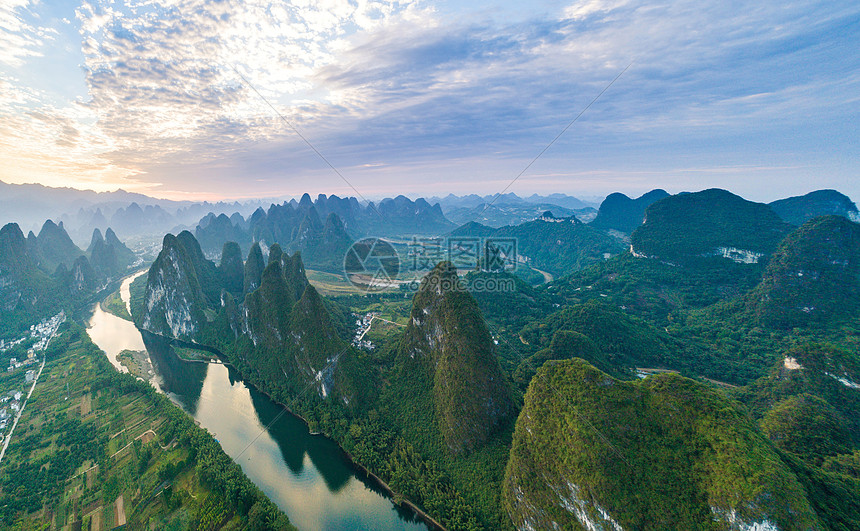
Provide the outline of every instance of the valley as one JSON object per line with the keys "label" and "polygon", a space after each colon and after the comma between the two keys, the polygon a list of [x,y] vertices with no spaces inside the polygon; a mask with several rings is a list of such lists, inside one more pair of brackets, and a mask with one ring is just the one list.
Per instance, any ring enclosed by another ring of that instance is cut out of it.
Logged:
{"label": "valley", "polygon": [[[245,247],[207,232],[208,252],[190,230],[167,235],[149,267],[110,281],[113,289],[99,292],[100,284],[72,285],[71,328],[84,317],[90,355],[99,348],[115,374],[169,399],[161,408],[173,408],[204,432],[271,506],[299,529],[531,529],[555,527],[676,528],[852,529],[859,520],[860,393],[860,309],[860,230],[845,202],[831,202],[834,214],[821,216],[819,194],[810,194],[809,207],[795,197],[778,211],[720,189],[672,196],[656,191],[637,200],[609,197],[590,223],[545,212],[531,222],[496,228],[469,223],[446,234],[416,238],[390,232],[378,258],[367,245],[356,247],[365,268],[427,261],[428,269],[401,268],[385,290],[328,269],[345,250],[316,238],[288,243],[256,241]],[[142,492],[123,490],[102,494],[102,505],[64,505],[61,515],[104,528],[122,517],[186,518],[164,501],[128,507]],[[141,445],[169,459],[171,443],[157,428],[166,421],[144,416],[124,428],[131,438],[115,448],[107,437],[106,456],[117,459]],[[323,197],[271,209],[262,220],[287,215],[301,225],[315,226],[316,207],[333,209],[339,199]],[[78,414],[100,426],[111,407],[89,398]],[[171,485],[180,507],[195,507],[196,488],[185,479]],[[44,262],[24,261],[14,282],[30,282],[44,272]],[[244,527],[251,513],[227,509],[217,528]],[[242,222],[236,217],[204,220],[212,229]],[[53,518],[58,506],[47,506],[30,518]],[[79,252],[68,246],[54,255],[58,262]],[[98,458],[79,464],[90,476]],[[4,229],[13,245],[22,245],[14,230]],[[308,251],[319,269],[305,268]],[[52,238],[65,242],[60,226]]]}
{"label": "valley", "polygon": [[[88,333],[113,364],[127,370],[120,357],[130,349],[154,371],[152,375],[140,374],[181,408],[202,427],[209,431],[228,455],[232,456],[251,480],[301,529],[331,530],[370,527],[381,529],[426,529],[414,512],[391,504],[382,487],[356,467],[335,443],[309,431],[307,424],[251,385],[245,383],[239,374],[217,358],[215,363],[208,362],[193,350],[175,345],[156,336],[142,334],[132,323],[102,312],[97,306]],[[123,282],[120,292],[126,302],[132,283],[140,275],[134,275]]]}
{"label": "valley", "polygon": [[860,1],[580,0],[495,1],[401,0],[4,0],[0,13],[0,531],[860,531],[860,104]]}

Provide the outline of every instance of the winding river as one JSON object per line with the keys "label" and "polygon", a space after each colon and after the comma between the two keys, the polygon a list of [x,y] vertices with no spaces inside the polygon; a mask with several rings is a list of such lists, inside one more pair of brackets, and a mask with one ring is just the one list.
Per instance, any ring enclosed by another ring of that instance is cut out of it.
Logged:
{"label": "winding river", "polygon": [[[224,365],[188,362],[179,359],[165,340],[140,331],[131,323],[104,311],[96,303],[87,333],[117,369],[126,372],[116,357],[123,349],[147,351],[154,371],[151,383],[196,420],[218,440],[225,452],[240,465],[248,477],[287,514],[294,525],[303,530],[425,530],[429,528],[411,511],[396,506],[378,485],[354,466],[335,443],[327,438],[310,434],[307,425],[299,418],[289,413],[282,415],[271,427],[265,428],[282,411],[281,407],[251,386],[246,385],[232,368]],[[124,279],[119,293],[128,305],[130,283],[140,274]]]}

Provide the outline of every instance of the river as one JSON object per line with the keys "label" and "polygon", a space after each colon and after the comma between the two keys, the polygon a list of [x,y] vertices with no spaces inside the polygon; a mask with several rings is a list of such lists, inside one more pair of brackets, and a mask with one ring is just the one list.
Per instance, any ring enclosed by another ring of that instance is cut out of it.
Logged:
{"label": "river", "polygon": [[[147,351],[155,373],[151,383],[213,434],[223,448],[242,468],[246,475],[288,515],[292,523],[302,530],[424,530],[429,529],[412,511],[396,506],[378,485],[354,466],[336,444],[325,436],[311,435],[304,421],[289,413],[283,414],[270,428],[265,427],[282,411],[281,407],[251,386],[246,385],[232,368],[224,365],[188,362],[179,359],[166,341],[150,334],[143,334],[131,323],[104,311],[96,303],[88,330],[90,337],[106,354],[112,365],[122,372],[126,370],[115,358],[123,349]],[[124,280],[119,293],[128,304],[129,286],[136,275]]]}

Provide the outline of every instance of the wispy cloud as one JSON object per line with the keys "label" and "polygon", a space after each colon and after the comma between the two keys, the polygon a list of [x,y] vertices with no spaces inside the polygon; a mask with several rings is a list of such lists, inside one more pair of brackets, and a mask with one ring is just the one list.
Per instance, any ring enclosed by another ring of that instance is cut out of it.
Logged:
{"label": "wispy cloud", "polygon": [[[15,68],[0,79],[9,90],[0,94],[0,154],[17,157],[35,177],[41,159],[55,176],[65,166],[81,179],[177,193],[218,190],[229,196],[257,185],[268,193],[280,181],[286,193],[343,186],[236,74],[235,68],[338,166],[354,172],[360,189],[402,184],[404,174],[451,183],[479,174],[487,188],[514,175],[631,60],[635,65],[547,154],[521,184],[568,191],[578,187],[571,176],[613,167],[617,174],[638,172],[638,165],[676,167],[676,159],[706,167],[727,156],[735,167],[759,167],[762,149],[776,156],[787,152],[822,171],[840,170],[844,181],[847,156],[856,158],[857,133],[845,124],[858,113],[860,54],[856,46],[860,9],[853,1],[740,4],[686,0],[658,5],[637,0],[585,0],[502,23],[462,10],[456,13],[415,2],[345,1],[270,3],[257,0],[131,0],[123,3],[88,1],[75,10],[88,97],[62,107],[46,105],[20,74],[55,30],[34,26],[28,13],[37,7],[20,0],[1,10],[0,62]],[[830,164],[820,157],[821,141],[809,137],[810,127],[830,132],[830,153],[841,149],[842,159]],[[8,169],[0,178],[15,179]]]}
{"label": "wispy cloud", "polygon": [[40,55],[39,48],[47,38],[51,37],[52,32],[34,25],[27,20],[30,7],[35,3],[31,0],[6,0],[0,4],[0,63],[12,66],[21,66],[28,57]]}

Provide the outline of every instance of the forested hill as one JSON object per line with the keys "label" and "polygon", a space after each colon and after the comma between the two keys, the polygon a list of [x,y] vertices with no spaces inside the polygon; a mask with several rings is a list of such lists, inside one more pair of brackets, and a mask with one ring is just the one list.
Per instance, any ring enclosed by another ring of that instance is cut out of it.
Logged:
{"label": "forested hill", "polygon": [[448,262],[441,262],[425,277],[413,300],[410,320],[401,343],[398,362],[404,371],[422,371],[433,389],[432,402],[438,427],[450,452],[455,454],[472,451],[484,444],[493,431],[511,420],[513,413],[513,403],[511,395],[494,354],[493,342],[476,302],[461,283],[455,268]]}
{"label": "forested hill", "polygon": [[835,215],[845,217],[856,222],[860,222],[860,213],[852,200],[843,194],[835,190],[817,190],[801,196],[792,197],[775,201],[769,205],[784,221],[798,226],[815,217],[827,215]]}
{"label": "forested hill", "polygon": [[0,338],[17,331],[25,323],[31,324],[47,317],[54,315],[63,309],[70,310],[110,282],[119,278],[126,273],[135,260],[134,254],[109,229],[107,241],[98,232],[94,233],[92,246],[85,253],[73,243],[62,225],[46,220],[38,236],[30,232],[26,239],[17,223],[9,223],[0,230]]}
{"label": "forested hill", "polygon": [[658,375],[639,382],[620,382],[580,360],[546,363],[531,383],[517,425],[504,485],[505,504],[514,523],[520,529],[582,528],[597,529],[702,529],[762,529],[802,530],[823,528],[801,483],[744,413],[717,392],[700,383],[670,374]]}
{"label": "forested hill", "polygon": [[515,226],[507,226],[495,229],[476,223],[468,223],[451,232],[453,238],[472,237],[490,239],[515,240],[520,264],[547,271],[554,276],[564,276],[624,251],[626,247],[624,243],[602,231],[580,222],[575,217],[559,218],[545,215],[538,219]]}
{"label": "forested hill", "polygon": [[643,222],[646,209],[655,202],[670,195],[662,189],[655,189],[635,199],[631,198],[620,192],[613,193],[606,197],[600,206],[596,217],[591,224],[596,228],[617,230],[623,233],[630,234]]}
{"label": "forested hill", "polygon": [[748,297],[750,308],[757,319],[770,325],[783,328],[825,321],[835,321],[856,316],[860,308],[860,225],[840,216],[824,216],[810,220],[794,231],[782,241],[769,263],[762,282]]}
{"label": "forested hill", "polygon": [[631,235],[632,248],[635,254],[675,263],[688,263],[699,258],[720,256],[737,261],[755,263],[762,257],[771,254],[785,235],[791,230],[791,226],[780,219],[778,215],[767,205],[748,201],[725,190],[711,189],[700,192],[680,194],[668,197],[654,203],[646,211],[644,223]]}

